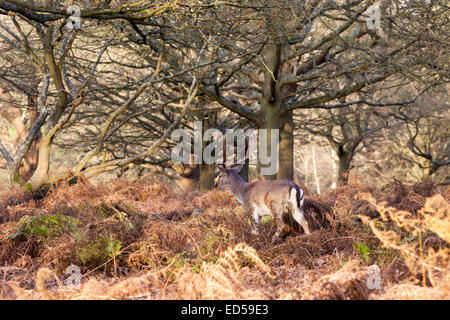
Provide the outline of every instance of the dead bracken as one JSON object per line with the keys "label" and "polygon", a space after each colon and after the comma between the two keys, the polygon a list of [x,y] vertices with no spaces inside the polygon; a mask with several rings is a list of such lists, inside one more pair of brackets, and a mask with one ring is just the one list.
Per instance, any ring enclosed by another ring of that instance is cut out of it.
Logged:
{"label": "dead bracken", "polygon": [[[390,192],[375,196],[360,188],[350,184],[323,195],[305,198],[305,214],[311,227],[311,235],[302,234],[295,222],[287,220],[291,228],[285,232],[285,239],[277,245],[271,244],[271,238],[276,231],[276,224],[270,219],[263,219],[260,236],[252,236],[248,218],[241,207],[228,192],[211,191],[207,192],[177,193],[169,186],[156,180],[143,180],[136,182],[121,180],[114,181],[108,186],[94,185],[82,179],[75,185],[62,184],[51,189],[43,199],[36,199],[17,189],[3,193],[0,202],[0,298],[5,299],[386,299],[446,299],[450,298],[449,265],[450,218],[449,191],[405,185],[396,180]],[[65,271],[71,265],[80,266],[82,286],[75,288],[67,285]],[[381,287],[368,289],[369,266],[380,266]]]}

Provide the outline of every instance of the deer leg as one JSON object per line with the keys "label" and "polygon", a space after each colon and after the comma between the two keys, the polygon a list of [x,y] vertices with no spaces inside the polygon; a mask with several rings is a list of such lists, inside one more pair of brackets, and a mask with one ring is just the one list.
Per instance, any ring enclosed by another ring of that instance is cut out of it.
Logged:
{"label": "deer leg", "polygon": [[251,222],[251,229],[252,227],[251,233],[256,236],[260,235],[259,234],[259,226],[261,221],[261,217],[259,215],[257,210],[253,208],[254,209],[250,210]]}
{"label": "deer leg", "polygon": [[272,215],[275,219],[276,225],[277,223],[277,228],[276,232],[272,238],[272,243],[276,243],[280,241],[281,240],[281,236],[284,230],[285,226],[285,224],[283,220],[283,215],[284,209],[281,205],[273,204],[272,205]]}
{"label": "deer leg", "polygon": [[303,230],[305,234],[310,234],[309,225],[307,221],[304,216],[304,212],[302,207],[302,209],[300,209],[296,206],[294,206],[293,211],[293,217],[297,223],[299,223]]}
{"label": "deer leg", "polygon": [[272,243],[276,243],[280,241],[282,239],[281,236],[283,232],[285,226],[284,222],[283,222],[281,217],[276,219],[277,229],[275,233],[272,238]]}

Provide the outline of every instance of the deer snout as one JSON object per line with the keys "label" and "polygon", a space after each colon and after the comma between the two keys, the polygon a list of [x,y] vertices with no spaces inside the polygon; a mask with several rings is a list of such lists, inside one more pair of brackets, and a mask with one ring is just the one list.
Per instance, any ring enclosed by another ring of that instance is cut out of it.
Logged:
{"label": "deer snout", "polygon": [[215,178],[215,188],[219,190],[225,190],[228,186],[223,180],[220,176],[219,176]]}
{"label": "deer snout", "polygon": [[226,185],[225,187],[224,185],[219,182],[221,181],[216,181],[215,184],[215,188],[219,190],[223,190],[226,189]]}
{"label": "deer snout", "polygon": [[221,186],[220,181],[220,177],[215,177],[214,182],[214,188],[221,190],[223,189],[223,186]]}

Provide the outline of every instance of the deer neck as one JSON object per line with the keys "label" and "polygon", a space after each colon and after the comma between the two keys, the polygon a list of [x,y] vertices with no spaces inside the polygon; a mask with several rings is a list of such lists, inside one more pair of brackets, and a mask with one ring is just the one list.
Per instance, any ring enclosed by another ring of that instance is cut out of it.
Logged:
{"label": "deer neck", "polygon": [[241,205],[243,202],[243,196],[246,188],[247,182],[240,177],[236,172],[233,172],[230,177],[231,179],[231,183],[229,187],[232,193]]}

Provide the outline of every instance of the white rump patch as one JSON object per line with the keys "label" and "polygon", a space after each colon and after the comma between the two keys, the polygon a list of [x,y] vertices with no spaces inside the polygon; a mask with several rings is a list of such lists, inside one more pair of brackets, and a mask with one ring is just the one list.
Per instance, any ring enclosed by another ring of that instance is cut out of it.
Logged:
{"label": "white rump patch", "polygon": [[296,207],[297,209],[297,197],[296,199],[297,192],[295,188],[292,188],[290,192],[290,198],[289,200],[292,206],[293,211]]}
{"label": "white rump patch", "polygon": [[297,206],[296,196],[296,192],[297,193],[295,188],[291,189],[290,197],[290,201],[292,205],[293,209],[293,217],[301,226],[306,234],[310,234],[309,227],[308,223],[304,217],[303,208],[302,209],[304,199],[303,196],[303,190],[299,189],[301,190],[300,198],[301,198],[299,206]]}

